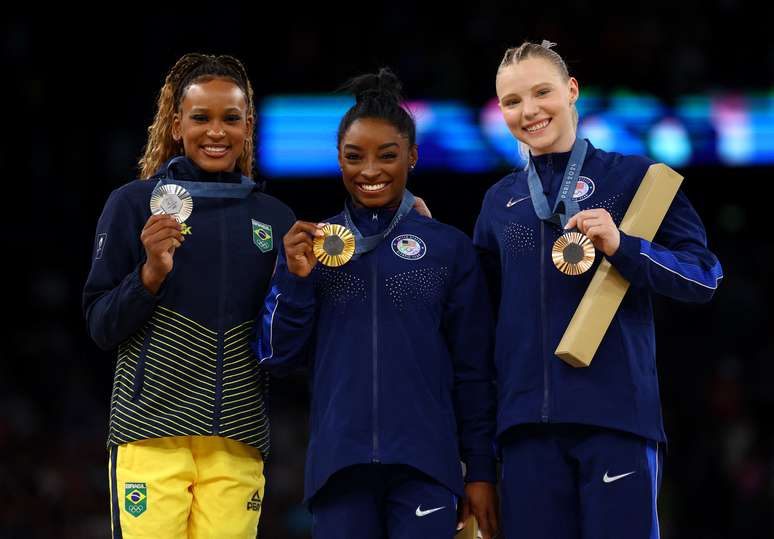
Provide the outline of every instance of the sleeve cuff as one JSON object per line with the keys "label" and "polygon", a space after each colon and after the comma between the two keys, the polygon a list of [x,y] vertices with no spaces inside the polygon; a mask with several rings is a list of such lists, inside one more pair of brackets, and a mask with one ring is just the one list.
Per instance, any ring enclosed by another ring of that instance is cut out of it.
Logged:
{"label": "sleeve cuff", "polygon": [[307,277],[300,277],[290,272],[284,266],[277,269],[279,273],[277,281],[277,285],[286,302],[298,306],[307,306],[315,302],[314,284],[311,274]]}
{"label": "sleeve cuff", "polygon": [[466,472],[465,483],[480,481],[492,483],[496,483],[496,462],[494,456],[477,455],[468,457],[466,461]]}
{"label": "sleeve cuff", "polygon": [[639,260],[640,246],[642,241],[639,237],[630,236],[623,232],[620,232],[620,243],[616,252],[611,256],[606,256],[610,263],[623,274],[630,270],[634,270]]}
{"label": "sleeve cuff", "polygon": [[130,275],[129,282],[131,290],[139,300],[149,305],[155,305],[163,296],[166,290],[168,281],[171,273],[166,276],[159,289],[157,294],[155,295],[146,289],[142,282],[141,275],[141,271],[144,261],[138,265]]}

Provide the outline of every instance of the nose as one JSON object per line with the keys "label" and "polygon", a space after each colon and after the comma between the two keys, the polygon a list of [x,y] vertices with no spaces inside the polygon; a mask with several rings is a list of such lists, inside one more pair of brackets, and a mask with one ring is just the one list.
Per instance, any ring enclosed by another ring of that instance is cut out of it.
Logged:
{"label": "nose", "polygon": [[534,117],[538,114],[539,110],[539,106],[536,100],[529,98],[525,98],[523,101],[523,113],[525,118],[529,119]]}
{"label": "nose", "polygon": [[375,162],[373,160],[369,160],[365,165],[364,169],[361,171],[361,175],[366,179],[370,181],[376,178],[381,174],[381,170],[377,167]]}
{"label": "nose", "polygon": [[207,136],[214,138],[222,138],[226,135],[222,125],[219,121],[215,121],[209,124],[207,132]]}

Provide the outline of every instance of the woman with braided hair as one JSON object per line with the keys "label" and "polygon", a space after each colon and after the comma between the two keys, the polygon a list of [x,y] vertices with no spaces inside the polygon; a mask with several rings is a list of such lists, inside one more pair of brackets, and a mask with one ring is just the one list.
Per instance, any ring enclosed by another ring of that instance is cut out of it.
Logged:
{"label": "woman with braided hair", "polygon": [[155,117],[140,164],[141,178],[112,191],[99,220],[91,269],[85,286],[83,304],[90,334],[100,348],[119,350],[112,394],[108,443],[113,537],[218,538],[255,538],[264,490],[263,461],[269,450],[269,432],[265,401],[268,379],[255,360],[248,342],[275,264],[277,242],[296,220],[288,207],[257,189],[252,179],[254,110],[252,89],[243,65],[233,57],[186,53],[171,69],[161,90]]}

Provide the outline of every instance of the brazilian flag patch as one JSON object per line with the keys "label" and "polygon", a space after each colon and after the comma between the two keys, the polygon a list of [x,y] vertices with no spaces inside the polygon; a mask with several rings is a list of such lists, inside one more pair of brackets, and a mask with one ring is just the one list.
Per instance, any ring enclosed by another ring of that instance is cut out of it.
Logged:
{"label": "brazilian flag patch", "polygon": [[271,251],[273,248],[273,237],[271,225],[268,225],[252,219],[252,224],[253,240],[256,246],[264,253]]}
{"label": "brazilian flag patch", "polygon": [[138,517],[146,511],[147,507],[147,488],[145,483],[126,483],[125,484],[125,509],[131,516]]}

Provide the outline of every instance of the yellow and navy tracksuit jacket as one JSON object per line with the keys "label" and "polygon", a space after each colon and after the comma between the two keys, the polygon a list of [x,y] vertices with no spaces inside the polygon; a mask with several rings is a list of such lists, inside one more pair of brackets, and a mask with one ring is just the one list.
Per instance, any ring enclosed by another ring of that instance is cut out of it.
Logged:
{"label": "yellow and navy tracksuit jacket", "polygon": [[[257,366],[249,341],[275,265],[277,246],[295,219],[290,209],[276,199],[260,192],[251,181],[237,173],[212,175],[202,171],[186,158],[178,157],[169,162],[150,180],[135,180],[112,192],[98,221],[92,266],[83,293],[83,307],[91,337],[104,350],[119,348],[111,400],[108,446],[157,437],[195,435],[220,435],[258,448],[265,458],[269,451],[269,427],[266,406],[268,374]],[[202,191],[217,184],[240,183],[250,188],[242,198],[193,197],[193,213],[184,225],[185,243],[174,252],[174,267],[156,296],[148,292],[141,283],[140,269],[146,258],[139,236],[150,214],[149,199],[159,177],[166,181],[209,182]]]}

